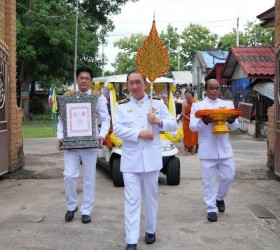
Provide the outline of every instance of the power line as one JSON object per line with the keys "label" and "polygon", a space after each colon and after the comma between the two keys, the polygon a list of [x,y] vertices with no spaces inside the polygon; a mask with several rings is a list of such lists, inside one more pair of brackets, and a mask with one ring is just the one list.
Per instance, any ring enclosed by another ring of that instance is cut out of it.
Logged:
{"label": "power line", "polygon": [[23,5],[19,3],[16,3],[17,6],[19,6],[24,9],[28,12],[30,12],[34,14],[34,15],[50,18],[60,18],[65,17],[69,15],[71,15],[75,13],[75,10],[69,12],[69,13],[61,15],[47,15],[41,14],[35,11],[29,9]]}

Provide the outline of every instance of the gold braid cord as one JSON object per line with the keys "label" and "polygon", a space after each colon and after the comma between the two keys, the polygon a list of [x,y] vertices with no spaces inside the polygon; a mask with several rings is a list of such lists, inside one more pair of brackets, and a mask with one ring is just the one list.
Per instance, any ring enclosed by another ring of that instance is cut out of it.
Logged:
{"label": "gold braid cord", "polygon": [[159,38],[155,23],[155,20],[153,20],[152,28],[151,29],[149,35],[145,40],[142,46],[139,50],[136,58],[136,62],[137,70],[145,77],[151,82],[154,82],[157,78],[162,76],[168,71],[170,59],[169,60],[168,50],[164,47],[164,43]]}

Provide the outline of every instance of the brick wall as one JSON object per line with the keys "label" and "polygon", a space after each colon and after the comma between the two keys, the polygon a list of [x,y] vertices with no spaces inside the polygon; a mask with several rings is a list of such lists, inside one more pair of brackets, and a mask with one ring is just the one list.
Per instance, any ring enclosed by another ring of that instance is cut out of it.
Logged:
{"label": "brick wall", "polygon": [[274,138],[275,130],[274,132],[275,127],[274,125],[275,121],[274,106],[274,105],[268,108],[268,110],[267,115],[268,113],[268,127],[267,146],[267,165],[269,169],[273,171],[274,169]]}
{"label": "brick wall", "polygon": [[[267,165],[270,170],[274,171],[274,158],[275,150],[274,152],[275,132],[275,105],[279,105],[276,102],[273,106],[268,109],[268,118],[269,122],[268,133],[267,143],[268,141],[267,161]],[[280,44],[280,0],[275,0],[275,45],[276,49],[279,48]],[[280,79],[276,79],[275,83],[277,84],[279,80]],[[275,86],[275,91],[277,91],[277,86]],[[277,77],[277,74],[274,75]]]}
{"label": "brick wall", "polygon": [[16,98],[16,0],[0,0],[0,35],[2,40],[4,41],[8,48],[9,58],[9,73],[8,96],[8,153],[8,166],[10,172],[15,170],[24,165],[23,141],[21,128],[22,120],[22,113],[21,109],[17,107]]}

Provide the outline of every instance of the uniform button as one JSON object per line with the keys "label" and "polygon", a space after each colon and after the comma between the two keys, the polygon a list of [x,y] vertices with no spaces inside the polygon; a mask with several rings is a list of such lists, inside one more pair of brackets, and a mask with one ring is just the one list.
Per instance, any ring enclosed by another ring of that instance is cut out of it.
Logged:
{"label": "uniform button", "polygon": [[141,149],[144,150],[144,148]]}
{"label": "uniform button", "polygon": [[141,128],[144,128],[144,126],[141,126]]}
{"label": "uniform button", "polygon": [[142,115],[138,116],[141,118],[144,116]]}

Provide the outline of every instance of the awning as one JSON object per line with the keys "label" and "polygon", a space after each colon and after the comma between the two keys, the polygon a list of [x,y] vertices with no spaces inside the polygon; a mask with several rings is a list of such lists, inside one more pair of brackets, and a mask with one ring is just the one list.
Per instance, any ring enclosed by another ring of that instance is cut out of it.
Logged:
{"label": "awning", "polygon": [[268,97],[269,99],[274,100],[274,82],[259,82],[261,83],[257,83],[253,88],[253,90],[259,93],[264,96]]}

